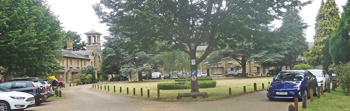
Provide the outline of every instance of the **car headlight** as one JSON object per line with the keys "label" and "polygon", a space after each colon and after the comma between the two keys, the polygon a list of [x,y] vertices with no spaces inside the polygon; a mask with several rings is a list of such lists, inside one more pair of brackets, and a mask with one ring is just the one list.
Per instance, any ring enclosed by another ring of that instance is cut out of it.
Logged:
{"label": "car headlight", "polygon": [[301,84],[296,84],[298,85],[293,86],[293,88],[297,88],[299,91]]}
{"label": "car headlight", "polygon": [[10,98],[14,99],[23,100],[26,98],[24,97],[14,96],[10,96]]}

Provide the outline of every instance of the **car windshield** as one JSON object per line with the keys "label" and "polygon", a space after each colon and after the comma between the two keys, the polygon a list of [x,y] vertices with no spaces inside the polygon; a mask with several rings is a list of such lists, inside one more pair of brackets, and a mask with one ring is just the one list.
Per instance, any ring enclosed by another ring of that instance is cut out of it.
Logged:
{"label": "car windshield", "polygon": [[12,84],[12,82],[4,82],[6,83],[2,83],[1,82],[0,87],[11,88]]}
{"label": "car windshield", "polygon": [[275,81],[302,81],[303,79],[303,73],[301,72],[281,72],[275,77]]}
{"label": "car windshield", "polygon": [[9,92],[10,90],[4,87],[0,87],[0,92]]}
{"label": "car windshield", "polygon": [[317,77],[323,77],[323,73],[322,72],[324,71],[320,70],[309,70],[311,73]]}

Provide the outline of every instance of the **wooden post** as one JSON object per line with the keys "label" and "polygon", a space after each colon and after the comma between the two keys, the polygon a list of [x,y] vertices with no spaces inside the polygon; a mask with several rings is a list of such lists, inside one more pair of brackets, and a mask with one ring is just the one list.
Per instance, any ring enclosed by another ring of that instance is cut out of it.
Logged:
{"label": "wooden post", "polygon": [[318,86],[317,89],[317,98],[320,98],[321,92],[320,86]]}
{"label": "wooden post", "polygon": [[331,87],[330,83],[327,83],[327,92],[330,93],[331,93],[331,88],[330,85]]}
{"label": "wooden post", "polygon": [[108,88],[108,93],[110,91],[109,88],[110,90],[109,86],[107,86]]}
{"label": "wooden post", "polygon": [[116,87],[114,85],[114,94],[116,91]]}
{"label": "wooden post", "polygon": [[231,97],[231,88],[229,88],[229,94]]}
{"label": "wooden post", "polygon": [[60,89],[58,93],[60,94],[58,94],[60,98],[61,96],[62,98],[62,93]]}
{"label": "wooden post", "polygon": [[313,102],[313,89],[310,89],[309,93],[310,92],[310,94],[309,94],[310,96],[310,101]]}
{"label": "wooden post", "polygon": [[264,83],[262,83],[262,89],[264,89]]}
{"label": "wooden post", "polygon": [[302,108],[306,109],[307,107],[307,95],[305,93],[302,97]]}
{"label": "wooden post", "polygon": [[257,85],[258,84],[254,83],[254,91],[257,91]]}
{"label": "wooden post", "polygon": [[150,91],[151,90],[147,89],[147,95],[149,99],[150,97]]}
{"label": "wooden post", "polygon": [[71,83],[69,83],[69,84],[71,88]]}
{"label": "wooden post", "polygon": [[335,82],[332,82],[332,90],[335,91],[335,86],[336,88]]}
{"label": "wooden post", "polygon": [[295,111],[295,108],[291,103],[288,107],[288,111]]}
{"label": "wooden post", "polygon": [[298,111],[298,97],[294,97],[294,101],[295,111]]}
{"label": "wooden post", "polygon": [[120,93],[122,93],[122,87],[120,87]]}
{"label": "wooden post", "polygon": [[129,94],[129,88],[127,86],[127,94]]}
{"label": "wooden post", "polygon": [[143,96],[143,88],[139,89],[141,90],[141,96]]}
{"label": "wooden post", "polygon": [[159,99],[160,97],[160,89],[158,87],[157,91],[157,95]]}
{"label": "wooden post", "polygon": [[322,91],[324,91],[323,88],[323,84],[321,84],[321,94],[322,96],[324,92]]}
{"label": "wooden post", "polygon": [[104,88],[105,92],[107,90],[105,85]]}
{"label": "wooden post", "polygon": [[55,90],[55,94],[57,98],[58,96],[58,90]]}
{"label": "wooden post", "polygon": [[244,93],[246,93],[246,86],[243,86]]}
{"label": "wooden post", "polygon": [[133,96],[135,96],[135,88],[133,88]]}

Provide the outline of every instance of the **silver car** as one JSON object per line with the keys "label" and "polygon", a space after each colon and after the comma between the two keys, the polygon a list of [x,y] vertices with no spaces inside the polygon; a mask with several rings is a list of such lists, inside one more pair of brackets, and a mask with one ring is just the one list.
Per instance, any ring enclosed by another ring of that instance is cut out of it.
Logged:
{"label": "silver car", "polygon": [[329,89],[325,86],[328,86],[326,85],[330,83],[330,78],[326,71],[319,69],[311,69],[307,71],[311,72],[314,76],[315,75],[317,79],[318,86],[322,86],[320,85],[323,84],[323,87],[324,91]]}

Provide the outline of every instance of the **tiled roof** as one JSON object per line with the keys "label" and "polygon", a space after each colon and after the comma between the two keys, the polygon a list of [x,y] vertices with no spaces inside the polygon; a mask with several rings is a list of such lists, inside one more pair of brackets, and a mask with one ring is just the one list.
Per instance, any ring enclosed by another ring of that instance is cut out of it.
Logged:
{"label": "tiled roof", "polygon": [[103,35],[101,33],[94,31],[96,30],[92,30],[83,34],[90,35],[94,34]]}
{"label": "tiled roof", "polygon": [[91,50],[81,50],[79,51],[74,51],[75,53],[79,53],[83,55],[83,56],[90,55],[94,52]]}
{"label": "tiled roof", "polygon": [[88,59],[89,61],[90,58],[83,55],[84,54],[78,53],[76,51],[62,50],[61,50],[63,54],[63,57],[75,58],[80,59]]}

